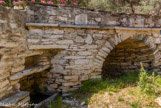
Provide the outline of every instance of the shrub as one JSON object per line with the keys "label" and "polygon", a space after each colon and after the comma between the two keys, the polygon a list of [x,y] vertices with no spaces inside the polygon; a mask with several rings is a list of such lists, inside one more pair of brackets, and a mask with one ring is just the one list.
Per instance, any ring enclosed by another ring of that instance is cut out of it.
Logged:
{"label": "shrub", "polygon": [[[27,1],[33,2],[45,4],[49,4],[53,5],[53,4],[57,5],[61,4],[62,5],[67,5],[76,6],[87,7],[89,1],[90,3],[90,0],[89,0],[29,0]],[[16,2],[24,1],[26,0],[0,0],[0,5],[4,6],[13,7],[14,6]]]}
{"label": "shrub", "polygon": [[150,95],[155,96],[160,93],[160,87],[159,82],[160,78],[159,74],[158,76],[155,76],[154,71],[152,74],[148,75],[144,68],[142,63],[141,62],[141,67],[140,71],[139,78],[138,86],[140,87],[141,91],[147,95]]}

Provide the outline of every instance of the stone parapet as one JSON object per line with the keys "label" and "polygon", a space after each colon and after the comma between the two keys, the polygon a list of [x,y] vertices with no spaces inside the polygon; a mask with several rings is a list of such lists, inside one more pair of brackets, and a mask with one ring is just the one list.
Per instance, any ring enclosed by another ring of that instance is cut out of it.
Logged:
{"label": "stone parapet", "polygon": [[154,27],[152,28],[156,27],[157,28],[161,27],[161,16],[157,16],[138,14],[130,14],[118,13],[114,13],[103,11],[97,11],[75,7],[56,6],[49,5],[49,6],[41,4],[30,4],[27,8],[26,12],[27,14],[27,22],[32,23],[48,23],[52,24],[71,25],[81,25],[79,26],[86,25],[93,25],[90,27],[95,26],[110,26],[129,27]]}

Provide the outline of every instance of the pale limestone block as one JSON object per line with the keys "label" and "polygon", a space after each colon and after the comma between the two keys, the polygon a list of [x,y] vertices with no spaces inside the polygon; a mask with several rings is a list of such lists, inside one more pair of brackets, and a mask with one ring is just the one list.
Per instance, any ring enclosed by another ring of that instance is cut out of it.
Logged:
{"label": "pale limestone block", "polygon": [[87,44],[92,44],[93,40],[91,36],[89,35],[88,35],[85,41]]}
{"label": "pale limestone block", "polygon": [[76,37],[75,41],[78,42],[84,43],[82,42],[86,41],[81,37]]}
{"label": "pale limestone block", "polygon": [[12,73],[16,73],[21,71],[25,69],[25,66],[23,65],[17,67],[13,67],[11,71]]}
{"label": "pale limestone block", "polygon": [[50,87],[54,88],[58,88],[58,84],[50,84]]}
{"label": "pale limestone block", "polygon": [[60,45],[65,44],[63,45],[68,44],[73,44],[74,43],[73,40],[59,40],[61,41],[56,41],[57,44],[62,44]]}
{"label": "pale limestone block", "polygon": [[159,37],[158,33],[153,33],[153,35],[155,38]]}
{"label": "pale limestone block", "polygon": [[65,37],[62,35],[52,35],[48,38],[53,39],[59,39]]}
{"label": "pale limestone block", "polygon": [[161,42],[161,38],[157,38],[155,41],[156,44],[160,44]]}
{"label": "pale limestone block", "polygon": [[29,45],[29,49],[67,49],[69,47],[66,45]]}
{"label": "pale limestone block", "polygon": [[7,79],[2,81],[1,82],[0,88],[2,88],[8,84],[9,84],[9,80]]}
{"label": "pale limestone block", "polygon": [[61,21],[67,21],[68,19],[69,18],[65,17],[58,16],[58,19]]}
{"label": "pale limestone block", "polygon": [[102,19],[100,18],[96,18],[94,19],[98,22],[101,22]]}
{"label": "pale limestone block", "polygon": [[108,47],[104,47],[101,49],[107,53],[110,53],[110,49],[106,48]]}
{"label": "pale limestone block", "polygon": [[40,39],[27,39],[27,42],[30,43],[36,43],[40,42]]}
{"label": "pale limestone block", "polygon": [[93,38],[97,40],[98,38],[99,40],[103,38],[103,35],[101,34],[93,34]]}
{"label": "pale limestone block", "polygon": [[67,80],[74,81],[78,81],[78,76],[64,76],[64,79]]}
{"label": "pale limestone block", "polygon": [[98,66],[101,67],[102,67],[102,64],[95,62],[93,64]]}
{"label": "pale limestone block", "polygon": [[54,9],[50,10],[46,10],[46,12],[50,15],[57,15],[57,14],[56,10],[52,10]]}
{"label": "pale limestone block", "polygon": [[85,56],[92,55],[92,52],[88,51],[82,51],[77,53],[79,54],[77,55]]}
{"label": "pale limestone block", "polygon": [[98,58],[99,60],[106,61],[104,60],[106,59],[101,56],[97,55],[96,58]]}
{"label": "pale limestone block", "polygon": [[94,59],[94,61],[101,64],[102,66],[104,62],[104,61],[98,59]]}
{"label": "pale limestone block", "polygon": [[87,58],[85,56],[67,56],[63,59],[80,59]]}
{"label": "pale limestone block", "polygon": [[88,18],[87,14],[81,14],[76,16],[75,17],[75,24],[87,24],[88,22]]}
{"label": "pale limestone block", "polygon": [[84,75],[80,77],[80,81],[83,81],[88,80],[89,76],[88,78],[88,75]]}
{"label": "pale limestone block", "polygon": [[105,44],[105,46],[111,50],[113,49],[112,45],[107,41]]}
{"label": "pale limestone block", "polygon": [[77,59],[76,61],[75,59],[75,64],[77,65],[81,64],[85,64],[84,65],[89,63],[89,60],[87,59]]}
{"label": "pale limestone block", "polygon": [[80,82],[70,82],[66,83],[62,83],[63,86],[71,86],[80,84]]}
{"label": "pale limestone block", "polygon": [[100,51],[98,54],[100,56],[104,58],[106,58],[107,54],[108,53],[104,53]]}
{"label": "pale limestone block", "polygon": [[10,73],[8,72],[6,72],[0,75],[0,80],[3,80],[9,77],[10,75]]}

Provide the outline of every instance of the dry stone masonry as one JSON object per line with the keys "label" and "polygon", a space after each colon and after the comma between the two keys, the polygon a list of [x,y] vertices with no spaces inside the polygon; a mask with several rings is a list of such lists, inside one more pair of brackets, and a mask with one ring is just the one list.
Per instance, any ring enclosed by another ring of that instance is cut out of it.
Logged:
{"label": "dry stone masonry", "polygon": [[144,15],[134,14],[114,14],[109,12],[97,11],[72,7],[54,6],[49,6],[37,4],[31,4],[26,6],[25,10],[16,10],[4,7],[0,7],[0,78],[1,82],[0,87],[0,105],[3,106],[8,103],[7,107],[15,108],[17,107],[24,108],[23,104],[28,104],[30,100],[29,93],[32,94],[36,89],[32,87],[35,85],[38,92],[45,93],[49,93],[62,92],[64,95],[81,87],[82,82],[89,79],[111,76],[120,75],[126,72],[136,72],[140,67],[139,63],[142,62],[147,70],[151,70],[161,75],[161,16]]}

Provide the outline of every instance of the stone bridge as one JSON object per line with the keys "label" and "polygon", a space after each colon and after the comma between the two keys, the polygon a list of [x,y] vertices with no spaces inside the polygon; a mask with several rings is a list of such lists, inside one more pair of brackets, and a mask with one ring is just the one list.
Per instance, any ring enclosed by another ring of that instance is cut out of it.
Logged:
{"label": "stone bridge", "polygon": [[120,75],[127,72],[132,72],[139,71],[140,67],[140,62],[142,62],[146,70],[155,72],[161,75],[161,16],[144,15],[136,14],[125,14],[121,13],[115,14],[104,11],[96,11],[82,8],[57,6],[49,6],[38,4],[31,4],[25,8],[27,9],[21,11],[19,10],[9,9],[4,7],[0,7],[0,76],[1,83],[0,88],[0,95],[1,99],[0,103],[6,103],[11,101],[11,103],[28,103],[30,99],[29,96],[29,92],[33,93],[35,90],[33,86],[38,84],[37,91],[43,93],[54,93],[60,91],[64,94],[71,92],[81,87],[81,82],[90,79],[97,78]]}

